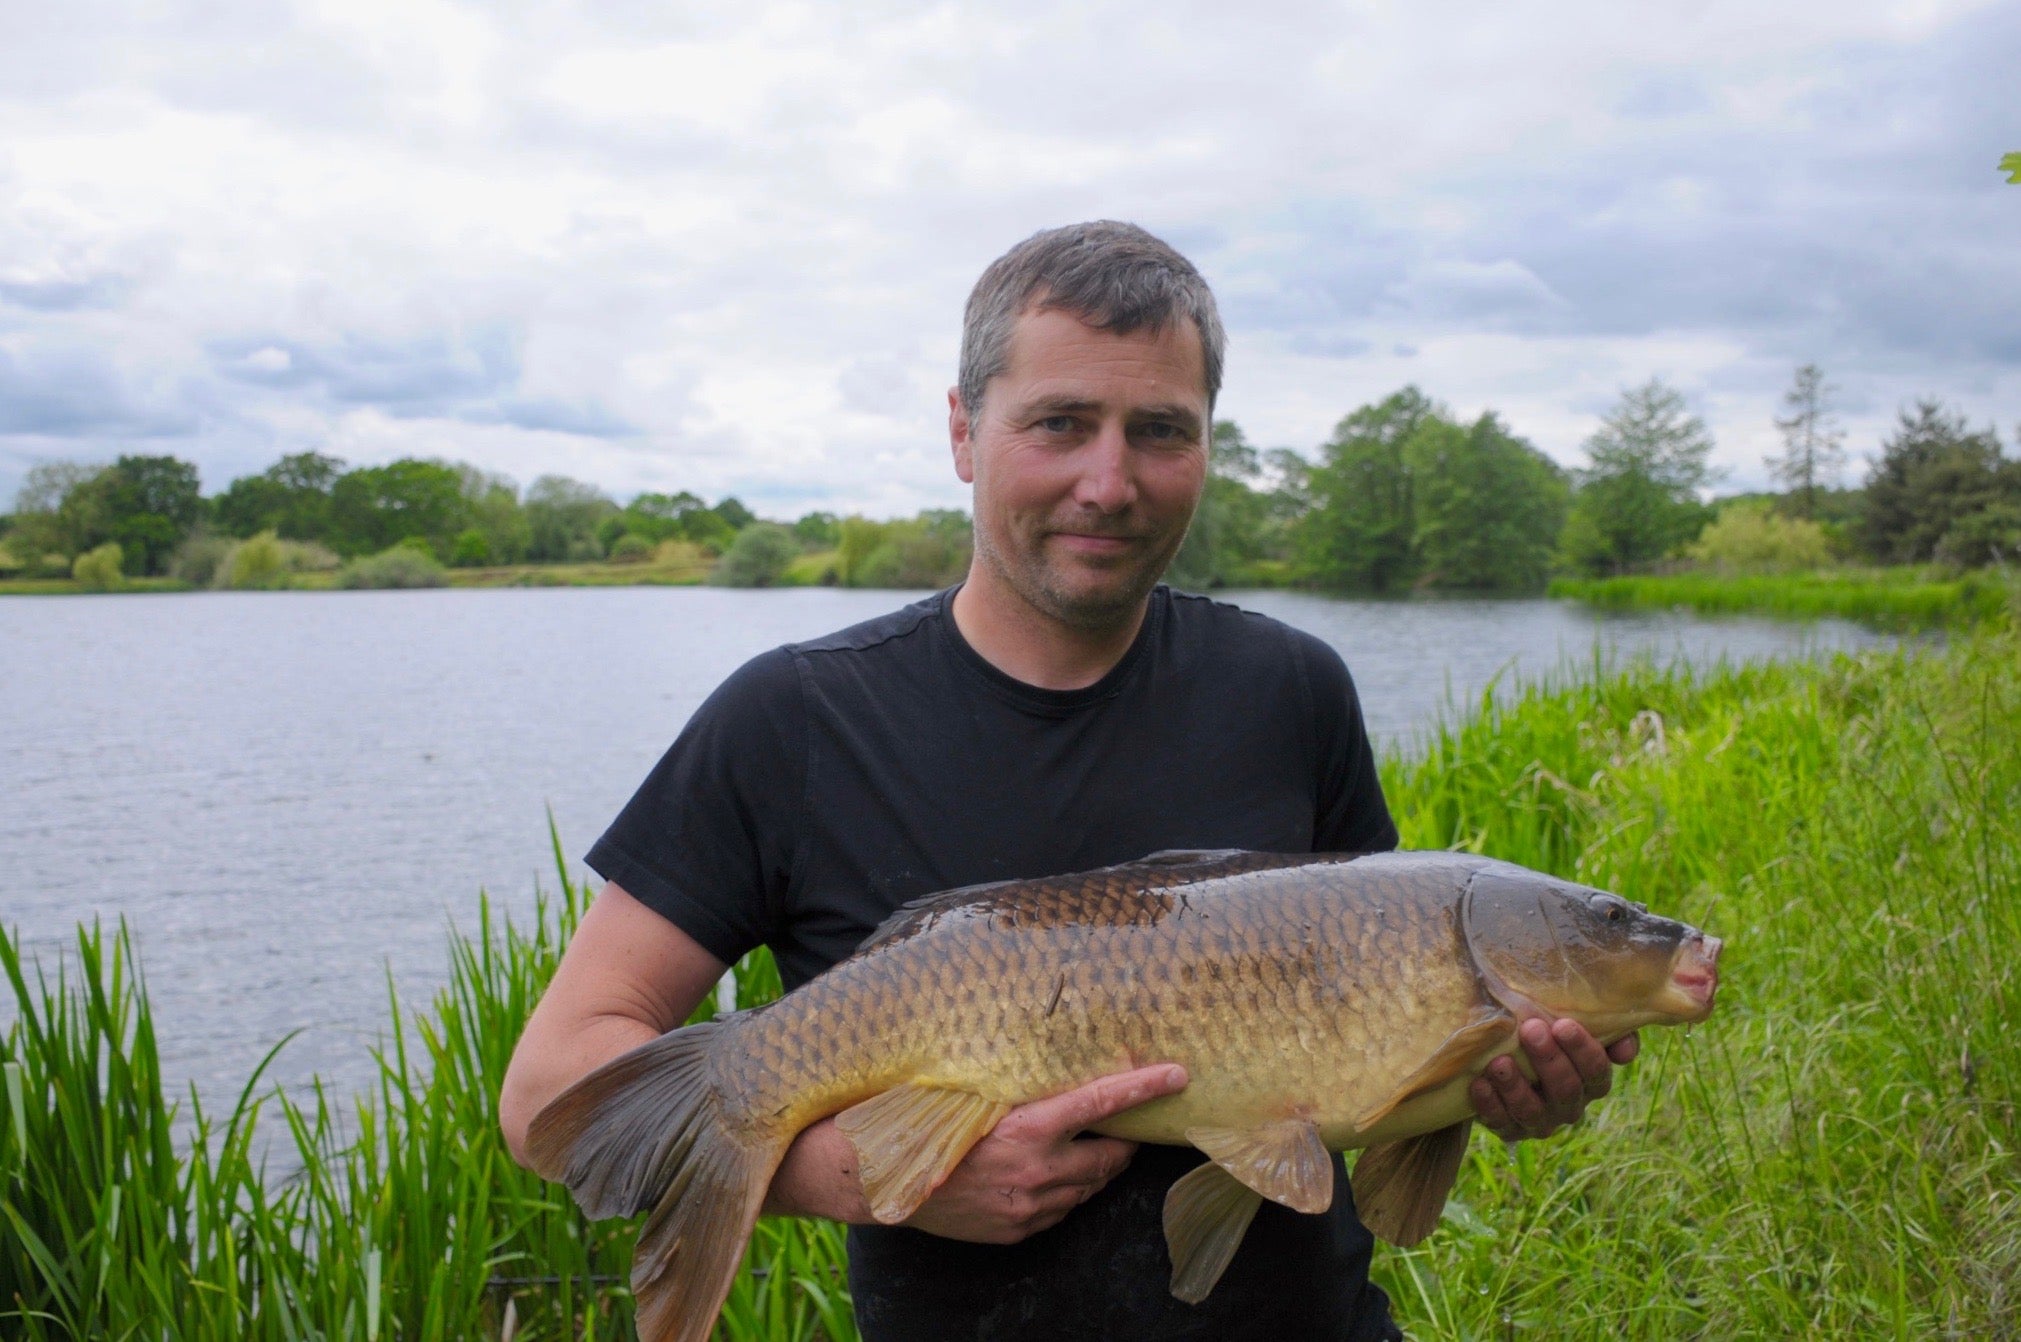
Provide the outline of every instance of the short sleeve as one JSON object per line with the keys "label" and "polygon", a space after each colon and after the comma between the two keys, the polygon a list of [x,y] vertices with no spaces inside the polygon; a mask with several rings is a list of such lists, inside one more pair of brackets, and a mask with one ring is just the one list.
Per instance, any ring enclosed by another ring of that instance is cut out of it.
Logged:
{"label": "short sleeve", "polygon": [[679,927],[716,958],[729,964],[770,939],[778,926],[790,876],[798,814],[805,791],[805,712],[796,662],[788,649],[777,649],[747,663],[722,684],[699,709],[587,857],[588,865]]}
{"label": "short sleeve", "polygon": [[1317,793],[1314,851],[1339,852],[1372,852],[1393,850],[1399,837],[1384,798],[1372,748],[1352,678],[1338,653],[1329,645],[1307,634],[1295,634],[1312,694],[1316,743]]}

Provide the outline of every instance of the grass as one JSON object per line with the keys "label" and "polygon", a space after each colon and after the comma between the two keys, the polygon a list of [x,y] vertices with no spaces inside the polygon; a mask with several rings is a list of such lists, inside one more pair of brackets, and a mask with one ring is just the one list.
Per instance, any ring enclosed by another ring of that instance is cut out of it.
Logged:
{"label": "grass", "polygon": [[[1510,1148],[1478,1136],[1441,1230],[1414,1251],[1378,1250],[1376,1270],[1412,1338],[1998,1337],[2021,1331],[2021,1172],[2016,1166],[2021,1010],[2005,970],[2021,953],[2021,654],[1999,622],[1942,648],[1703,672],[1602,668],[1476,706],[1382,769],[1407,846],[1472,848],[1614,888],[1729,939],[1720,1010],[1693,1034],[1653,1030],[1613,1096],[1562,1138]],[[475,934],[450,938],[450,982],[425,1013],[395,1003],[374,1091],[353,1103],[263,1094],[258,1072],[221,1118],[166,1095],[126,934],[86,928],[56,981],[46,980],[0,935],[0,957],[19,1012],[0,1042],[0,1334],[32,1340],[151,1335],[174,1318],[179,1339],[501,1337],[539,1338],[627,1336],[630,1223],[586,1224],[560,1192],[512,1166],[495,1131],[495,1094],[511,1045],[586,898],[557,856],[561,893],[518,928],[483,912]],[[718,1337],[853,1340],[834,1227],[765,1220]],[[762,954],[739,968],[746,1005],[777,988]],[[259,1157],[270,1141],[298,1176],[270,1177]]]}
{"label": "grass", "polygon": [[1786,575],[1728,576],[1703,572],[1596,579],[1556,579],[1547,593],[1613,609],[1688,609],[1709,613],[1759,613],[1798,618],[1838,617],[1898,629],[1969,626],[2004,613],[2021,600],[2021,586],[1991,570],[1952,576],[1920,566],[1888,569],[1830,569]]}

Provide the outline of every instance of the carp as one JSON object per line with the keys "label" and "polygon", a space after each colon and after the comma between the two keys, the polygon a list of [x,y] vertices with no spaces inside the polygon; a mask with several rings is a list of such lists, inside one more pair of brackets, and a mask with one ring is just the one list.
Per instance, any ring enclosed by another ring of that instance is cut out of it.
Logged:
{"label": "carp", "polygon": [[1356,1204],[1369,1229],[1395,1244],[1417,1243],[1435,1226],[1462,1161],[1474,1116],[1466,1087],[1495,1057],[1516,1052],[1521,1019],[1571,1017],[1606,1044],[1645,1025],[1702,1021],[1712,1010],[1721,941],[1614,895],[1496,860],[1447,851],[1330,855],[1167,851],[1100,871],[951,890],[904,905],[849,958],[773,1003],[672,1031],[587,1075],[544,1108],[529,1129],[529,1162],[597,1218],[652,1210],[636,1243],[633,1273],[640,1335],[651,1342],[703,1342],[722,1306],[777,1166],[799,1131],[831,1114],[857,1150],[864,1192],[878,1222],[903,1222],[1011,1108],[1137,1065],[1183,1063],[1191,1084],[1098,1124],[1094,1131],[1142,1142],[1194,1145],[1211,1158],[1173,1184],[1163,1210],[1175,1296],[1203,1300],[1230,1261],[1264,1196],[1303,1212],[1325,1211],[1333,1196],[1332,1152],[1366,1147],[1351,1177]]}

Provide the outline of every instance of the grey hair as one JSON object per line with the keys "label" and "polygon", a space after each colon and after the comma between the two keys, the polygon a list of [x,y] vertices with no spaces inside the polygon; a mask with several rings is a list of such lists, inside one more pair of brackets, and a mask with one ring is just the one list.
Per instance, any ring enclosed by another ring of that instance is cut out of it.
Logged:
{"label": "grey hair", "polygon": [[1159,334],[1180,317],[1192,320],[1201,342],[1205,389],[1211,411],[1221,385],[1226,337],[1211,290],[1192,264],[1169,245],[1135,224],[1104,220],[1065,226],[1034,234],[991,263],[979,279],[966,304],[958,378],[961,406],[972,417],[979,412],[987,383],[1007,368],[1015,322],[1028,310],[1064,310],[1096,329],[1124,336],[1146,329]]}

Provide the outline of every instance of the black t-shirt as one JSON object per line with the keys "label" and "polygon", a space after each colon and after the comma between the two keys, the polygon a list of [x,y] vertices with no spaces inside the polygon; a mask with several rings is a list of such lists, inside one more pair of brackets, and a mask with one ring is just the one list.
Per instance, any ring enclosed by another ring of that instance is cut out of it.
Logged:
{"label": "black t-shirt", "polygon": [[[1338,655],[1321,641],[1262,616],[1158,587],[1134,645],[1109,674],[1085,689],[1054,692],[1026,685],[993,668],[960,637],[947,592],[835,634],[761,655],[732,675],[700,709],[587,859],[593,866],[728,963],[767,944],[790,990],[845,956],[901,903],[938,889],[1096,868],[1171,848],[1242,848],[1281,852],[1390,850],[1396,843],[1351,681]],[[1383,1294],[1366,1280],[1372,1241],[1357,1219],[1337,1160],[1334,1210],[1306,1216],[1265,1201],[1221,1283],[1198,1307],[1172,1298],[1160,1217],[1165,1189],[1203,1157],[1189,1148],[1143,1146],[1124,1173],[1055,1227],[1010,1247],[971,1245],[900,1228],[852,1228],[850,1278],[865,1339],[1325,1339],[1394,1338]]]}

